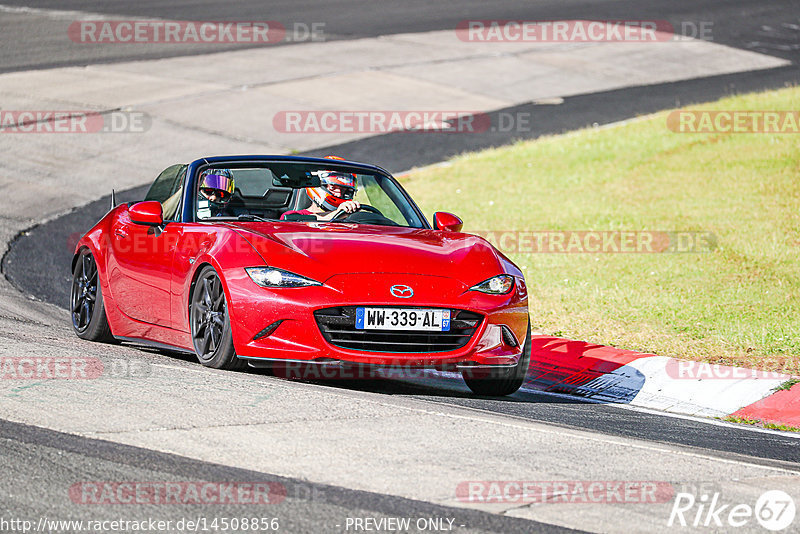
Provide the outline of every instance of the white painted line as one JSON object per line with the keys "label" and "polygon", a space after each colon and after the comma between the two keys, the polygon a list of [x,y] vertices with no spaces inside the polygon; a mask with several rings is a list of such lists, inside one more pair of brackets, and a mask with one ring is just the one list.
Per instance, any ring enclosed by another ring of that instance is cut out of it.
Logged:
{"label": "white painted line", "polygon": [[[80,20],[111,20],[124,18],[121,16],[111,16],[104,14],[74,10],[61,10],[37,8],[22,6],[11,6],[0,3],[0,13],[18,14],[27,15],[37,15],[55,19],[62,19],[64,18]],[[161,20],[163,19],[151,18],[149,20]]]}
{"label": "white painted line", "polygon": [[[549,396],[560,399],[576,401],[607,406],[646,414],[663,416],[729,428],[735,428],[751,432],[762,433],[800,439],[800,433],[787,432],[748,425],[742,425],[714,418],[713,414],[705,416],[688,413],[666,411],[645,405],[597,399],[589,396],[574,395],[544,390],[527,387],[524,383],[520,391],[525,393]],[[461,380],[460,373],[453,372],[431,371],[431,375],[446,379]],[[486,413],[497,413],[477,408],[470,408]],[[444,403],[449,406],[464,407],[454,404]],[[418,380],[413,383],[425,383]],[[414,394],[403,397],[411,398]],[[730,415],[726,413],[721,416]]]}

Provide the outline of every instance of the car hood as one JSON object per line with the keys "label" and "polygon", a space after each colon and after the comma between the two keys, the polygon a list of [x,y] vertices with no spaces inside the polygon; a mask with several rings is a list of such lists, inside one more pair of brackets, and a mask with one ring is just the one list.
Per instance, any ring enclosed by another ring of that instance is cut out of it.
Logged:
{"label": "car hood", "polygon": [[229,225],[256,250],[268,265],[286,269],[323,282],[334,275],[342,273],[411,273],[455,278],[466,285],[473,285],[502,272],[521,276],[520,270],[483,238],[468,234],[435,230],[339,223],[253,222],[236,222]]}

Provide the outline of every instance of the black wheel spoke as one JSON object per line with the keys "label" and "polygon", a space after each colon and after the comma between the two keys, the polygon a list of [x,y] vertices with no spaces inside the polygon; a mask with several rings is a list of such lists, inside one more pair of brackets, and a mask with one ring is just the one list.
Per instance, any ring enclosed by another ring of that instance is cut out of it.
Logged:
{"label": "black wheel spoke", "polygon": [[220,336],[218,330],[213,324],[209,324],[208,329],[210,333],[210,337],[213,344],[215,350],[218,345]]}
{"label": "black wheel spoke", "polygon": [[84,302],[81,308],[79,319],[79,325],[81,328],[88,324],[89,320],[89,314],[88,306],[86,302]]}
{"label": "black wheel spoke", "polygon": [[212,308],[212,301],[210,291],[210,282],[208,278],[203,279],[203,294],[202,298],[204,303],[208,308]]}
{"label": "black wheel spoke", "polygon": [[83,305],[83,299],[77,296],[73,298],[73,302],[72,311],[74,313],[78,312]]}
{"label": "black wheel spoke", "polygon": [[221,282],[216,277],[213,281],[212,290],[212,297],[216,311],[218,308],[219,297],[222,296],[221,286]]}
{"label": "black wheel spoke", "polygon": [[211,340],[209,329],[205,329],[204,334],[202,338],[201,345],[201,352],[205,357],[209,352],[209,347]]}

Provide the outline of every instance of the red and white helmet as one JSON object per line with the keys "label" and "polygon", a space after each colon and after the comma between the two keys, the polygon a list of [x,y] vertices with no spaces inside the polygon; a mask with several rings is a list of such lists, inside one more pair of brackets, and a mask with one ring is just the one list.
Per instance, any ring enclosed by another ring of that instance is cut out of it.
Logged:
{"label": "red and white helmet", "polygon": [[[325,170],[318,173],[321,183],[321,187],[306,188],[306,192],[310,199],[321,208],[330,211],[337,209],[344,202],[353,199],[357,191],[357,183],[356,174]],[[334,195],[328,187],[332,186],[340,188],[341,196]],[[326,159],[344,160],[336,156],[326,156]]]}

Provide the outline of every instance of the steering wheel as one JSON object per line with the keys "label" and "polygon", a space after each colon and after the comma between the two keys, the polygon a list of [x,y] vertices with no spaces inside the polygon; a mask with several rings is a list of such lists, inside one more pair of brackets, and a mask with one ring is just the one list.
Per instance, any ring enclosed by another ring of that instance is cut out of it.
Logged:
{"label": "steering wheel", "polygon": [[[363,210],[378,214],[382,216],[382,213],[376,208],[372,206],[364,204],[361,204],[358,211]],[[348,213],[341,209],[337,209],[337,213],[332,216],[331,221],[346,218],[342,216],[346,216],[353,215],[350,213]]]}

